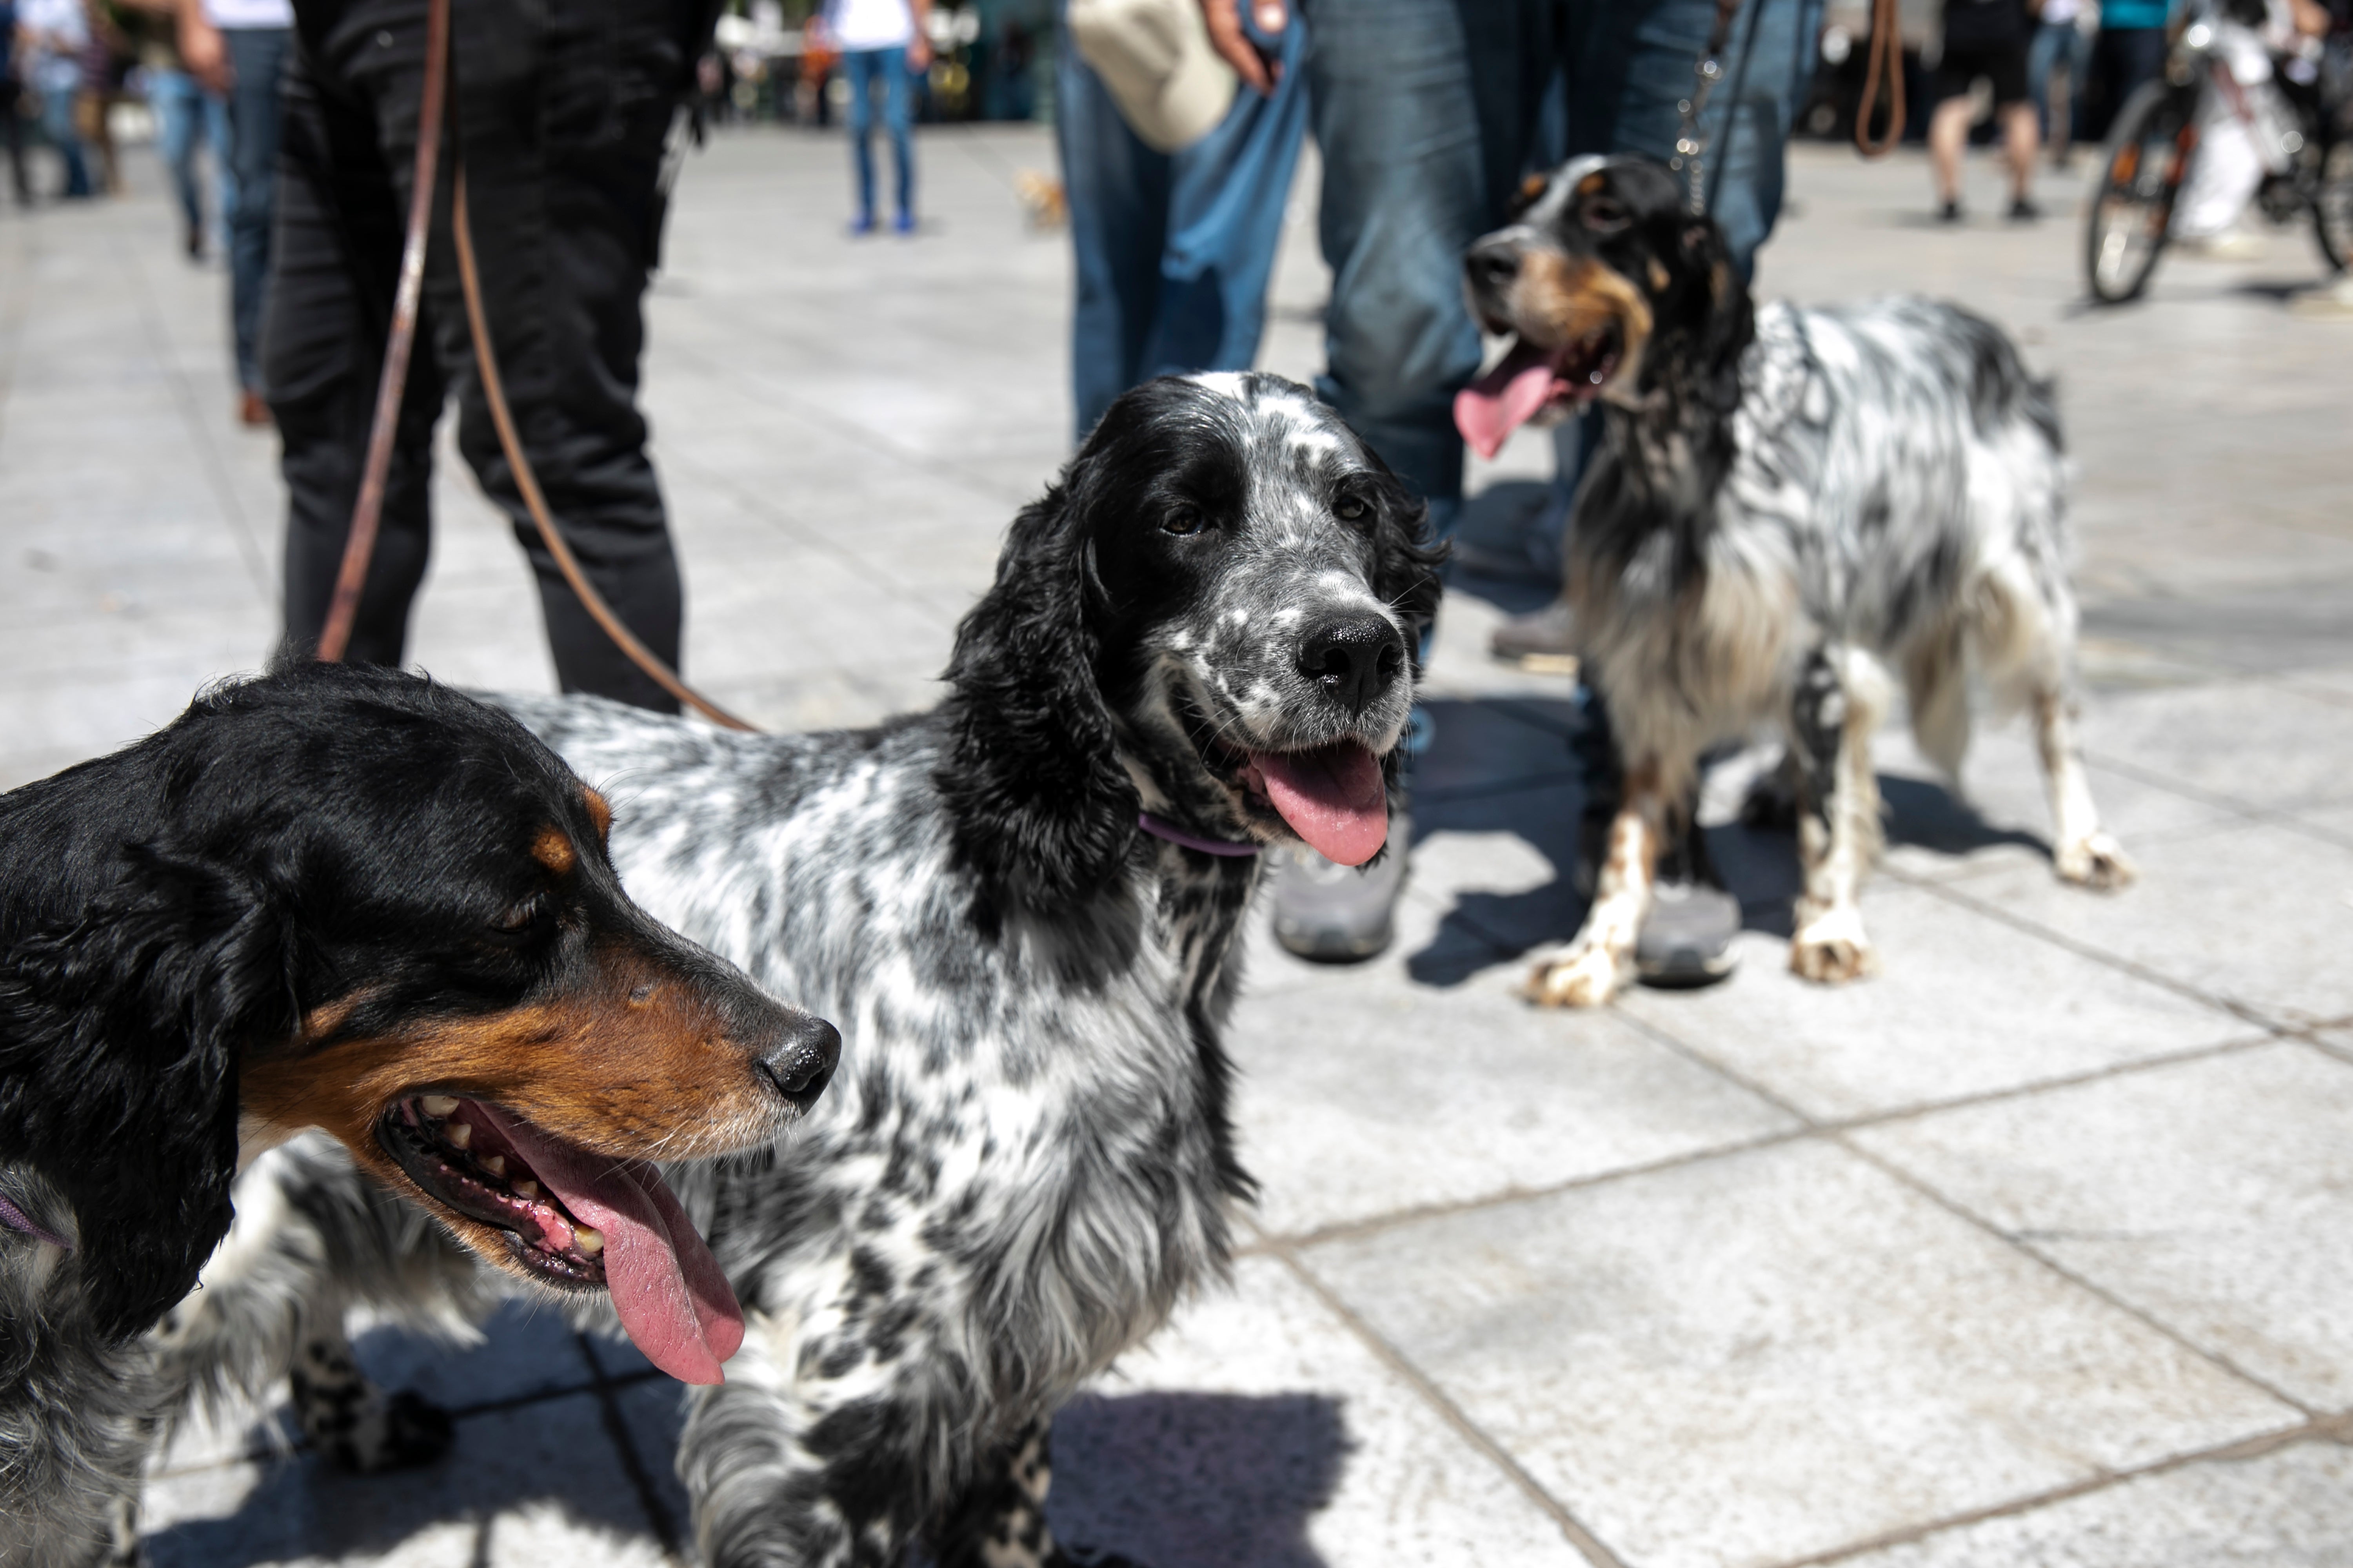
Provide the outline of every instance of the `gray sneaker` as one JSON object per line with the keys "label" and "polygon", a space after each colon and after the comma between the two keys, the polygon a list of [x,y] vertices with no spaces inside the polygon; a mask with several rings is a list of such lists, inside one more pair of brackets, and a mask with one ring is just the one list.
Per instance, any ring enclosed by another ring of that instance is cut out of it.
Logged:
{"label": "gray sneaker", "polygon": [[1661,987],[1690,987],[1706,984],[1729,973],[1737,963],[1731,945],[1741,928],[1740,903],[1727,892],[1696,882],[1657,884],[1650,911],[1638,931],[1635,952],[1636,970],[1642,982]]}
{"label": "gray sneaker", "polygon": [[1347,963],[1367,959],[1385,950],[1394,937],[1393,913],[1405,877],[1411,826],[1409,818],[1400,811],[1391,816],[1388,852],[1371,868],[1344,868],[1303,846],[1271,852],[1273,889],[1272,929],[1281,945],[1296,955],[1317,962]]}
{"label": "gray sneaker", "polygon": [[1578,672],[1572,611],[1565,601],[1556,601],[1544,609],[1508,618],[1491,635],[1491,656],[1502,662],[1514,665],[1530,672],[1575,678]]}

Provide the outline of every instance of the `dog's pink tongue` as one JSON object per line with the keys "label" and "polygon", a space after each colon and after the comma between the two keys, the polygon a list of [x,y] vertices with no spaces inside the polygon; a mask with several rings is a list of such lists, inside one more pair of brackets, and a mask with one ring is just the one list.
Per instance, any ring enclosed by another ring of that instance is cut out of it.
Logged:
{"label": "dog's pink tongue", "polygon": [[1387,798],[1380,763],[1366,747],[1353,742],[1342,742],[1305,753],[1251,752],[1271,804],[1293,831],[1325,858],[1341,865],[1360,866],[1381,848],[1388,832]]}
{"label": "dog's pink tongue", "polygon": [[616,1161],[555,1142],[512,1117],[499,1117],[500,1127],[538,1177],[575,1217],[602,1232],[607,1283],[617,1311],[630,1338],[653,1364],[685,1384],[715,1384],[724,1381],[721,1364],[734,1354],[744,1336],[742,1311],[716,1260],[655,1168],[646,1163]]}
{"label": "dog's pink tongue", "polygon": [[1487,374],[1457,394],[1453,407],[1455,422],[1461,434],[1482,458],[1493,458],[1512,432],[1533,417],[1546,405],[1555,380],[1554,367],[1546,357],[1525,343],[1520,343]]}

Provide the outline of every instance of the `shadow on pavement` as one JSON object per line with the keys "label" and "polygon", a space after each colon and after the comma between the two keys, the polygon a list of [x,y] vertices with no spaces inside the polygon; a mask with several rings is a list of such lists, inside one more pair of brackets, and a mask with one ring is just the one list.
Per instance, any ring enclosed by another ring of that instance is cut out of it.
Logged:
{"label": "shadow on pavement", "polygon": [[1057,1539],[1068,1544],[1124,1553],[1155,1568],[1323,1568],[1325,1561],[1307,1540],[1307,1521],[1331,1500],[1351,1446],[1337,1398],[1305,1393],[1263,1395],[1154,1392],[1115,1396],[1086,1395],[1069,1404],[1055,1418],[1050,1519]]}

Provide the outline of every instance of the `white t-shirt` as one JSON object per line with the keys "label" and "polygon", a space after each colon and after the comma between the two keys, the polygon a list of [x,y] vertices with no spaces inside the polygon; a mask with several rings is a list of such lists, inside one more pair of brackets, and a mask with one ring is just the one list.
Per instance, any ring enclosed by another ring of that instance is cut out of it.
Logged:
{"label": "white t-shirt", "polygon": [[294,21],[291,0],[203,0],[203,11],[206,19],[218,28],[249,29],[265,28],[291,28]]}
{"label": "white t-shirt", "polygon": [[828,0],[826,8],[826,26],[835,47],[844,51],[904,47],[913,37],[913,14],[908,0]]}
{"label": "white t-shirt", "polygon": [[2038,19],[2044,25],[2061,25],[2072,23],[2077,16],[2082,0],[2044,0]]}

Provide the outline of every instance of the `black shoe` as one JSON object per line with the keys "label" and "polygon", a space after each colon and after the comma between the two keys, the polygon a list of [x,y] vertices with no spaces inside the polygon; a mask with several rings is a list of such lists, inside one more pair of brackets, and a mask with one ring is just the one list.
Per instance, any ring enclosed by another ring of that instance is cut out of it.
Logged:
{"label": "black shoe", "polygon": [[2043,215],[2039,205],[2027,197],[2021,196],[2014,199],[2008,211],[2008,218],[2013,223],[2024,223],[2039,221]]}
{"label": "black shoe", "polygon": [[1960,205],[1956,199],[1942,203],[1938,216],[1940,222],[1948,225],[1956,225],[1962,221],[1963,216]]}

